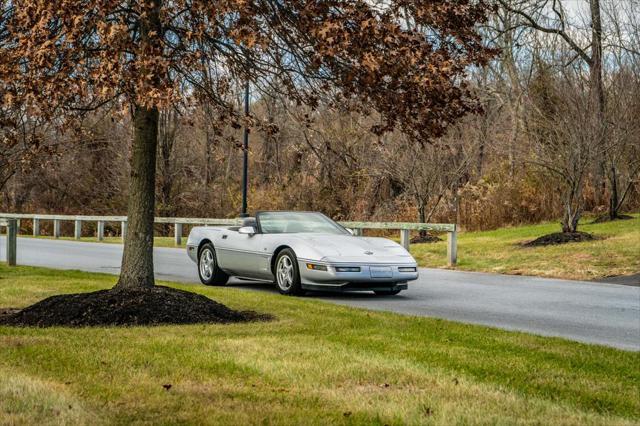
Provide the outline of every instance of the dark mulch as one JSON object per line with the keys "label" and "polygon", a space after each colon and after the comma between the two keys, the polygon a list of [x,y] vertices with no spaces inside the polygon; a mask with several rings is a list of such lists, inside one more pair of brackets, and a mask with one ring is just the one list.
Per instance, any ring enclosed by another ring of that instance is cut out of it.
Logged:
{"label": "dark mulch", "polygon": [[582,232],[566,232],[561,232],[544,235],[532,241],[526,242],[522,246],[531,247],[552,245],[576,242],[591,241],[597,239],[593,235],[588,233]]}
{"label": "dark mulch", "polygon": [[616,217],[616,218],[612,219],[607,215],[603,215],[596,218],[592,223],[596,224],[599,223],[603,223],[611,221],[620,220],[627,220],[632,219],[635,217],[629,215],[621,214]]}
{"label": "dark mulch", "polygon": [[162,286],[157,286],[147,289],[107,290],[87,293],[59,295],[50,297],[21,310],[4,309],[0,314],[0,324],[16,326],[35,326],[39,327],[62,326],[80,327],[85,326],[124,326],[209,323],[233,323],[271,320],[271,316],[249,311],[235,311],[202,295]]}
{"label": "dark mulch", "polygon": [[3,318],[7,317],[16,313],[20,311],[20,309],[14,308],[0,308],[0,323],[2,323]]}
{"label": "dark mulch", "polygon": [[428,234],[423,236],[419,235],[413,237],[410,241],[411,244],[426,243],[433,243],[438,242],[443,240],[437,236],[430,234]]}

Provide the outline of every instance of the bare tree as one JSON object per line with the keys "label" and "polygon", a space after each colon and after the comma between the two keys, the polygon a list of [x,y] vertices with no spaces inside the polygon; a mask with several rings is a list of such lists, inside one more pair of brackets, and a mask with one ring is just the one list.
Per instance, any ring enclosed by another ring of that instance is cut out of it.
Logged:
{"label": "bare tree", "polygon": [[593,123],[588,92],[581,87],[579,79],[568,79],[566,73],[564,79],[557,81],[549,68],[541,64],[530,89],[528,108],[529,112],[526,118],[527,133],[532,143],[531,162],[544,169],[558,186],[563,204],[562,231],[566,233],[576,233],[583,208],[583,197],[584,183],[592,163],[602,152],[602,146],[592,136],[597,130],[598,123]]}
{"label": "bare tree", "polygon": [[617,73],[611,76],[610,95],[606,112],[608,130],[603,155],[606,165],[610,192],[607,219],[612,220],[620,218],[623,206],[640,175],[640,123],[638,119],[640,112],[640,75],[621,68]]}
{"label": "bare tree", "polygon": [[[380,157],[386,159],[382,170],[395,180],[401,184],[405,194],[413,199],[418,214],[417,221],[424,223],[429,222],[445,197],[453,195],[469,176],[478,152],[478,140],[464,141],[458,126],[453,128],[444,136],[433,143],[415,144],[407,143],[401,139],[381,146],[380,151]],[[420,232],[422,237],[426,236],[426,232]]]}
{"label": "bare tree", "polygon": [[[587,65],[591,104],[589,108],[593,115],[593,121],[598,125],[592,128],[592,136],[603,148],[603,155],[597,160],[599,173],[608,183],[601,186],[603,195],[608,192],[608,214],[610,219],[617,218],[622,204],[620,194],[620,169],[625,158],[626,142],[616,138],[617,133],[610,128],[611,121],[607,119],[607,102],[605,86],[605,74],[615,72],[621,61],[640,55],[637,45],[638,37],[638,2],[624,1],[588,0],[588,19],[581,27],[577,24],[579,13],[576,9],[581,3],[574,3],[568,12],[568,2],[560,0],[538,0],[532,1],[510,0],[497,0],[505,11],[516,15],[521,19],[507,32],[513,32],[517,27],[525,26],[543,34],[551,35],[566,45],[574,55],[565,59],[563,66],[570,66],[576,61],[582,61]],[[618,64],[603,60],[605,52],[612,54]],[[570,14],[574,15],[572,20],[568,18]]]}
{"label": "bare tree", "polygon": [[610,96],[608,97],[605,111],[607,130],[604,139],[604,153],[601,163],[607,178],[609,195],[608,212],[608,220],[617,219],[629,193],[640,173],[640,135],[637,117],[640,112],[638,101],[640,94],[640,14],[640,3],[630,2],[604,2],[604,15],[611,29],[604,48],[609,54],[608,76]]}
{"label": "bare tree", "polygon": [[499,4],[506,10],[523,18],[516,23],[510,30],[520,26],[527,26],[537,31],[559,37],[575,55],[569,59],[570,63],[580,58],[589,68],[590,93],[593,104],[591,110],[596,114],[600,127],[602,127],[605,102],[602,74],[603,60],[602,56],[603,34],[601,14],[601,0],[589,0],[590,22],[591,33],[586,47],[581,46],[579,38],[572,34],[572,29],[567,16],[567,8],[562,0],[536,0],[532,1],[514,0],[498,0]]}

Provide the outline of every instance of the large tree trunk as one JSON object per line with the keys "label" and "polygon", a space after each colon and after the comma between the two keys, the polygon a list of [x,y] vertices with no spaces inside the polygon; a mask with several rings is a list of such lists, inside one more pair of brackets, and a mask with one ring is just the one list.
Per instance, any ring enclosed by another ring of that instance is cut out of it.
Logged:
{"label": "large tree trunk", "polygon": [[155,203],[155,181],[156,157],[159,113],[157,108],[149,108],[135,106],[134,111],[134,134],[129,189],[128,214],[128,226],[125,242],[120,276],[116,289],[153,287],[154,283],[153,248],[153,230]]}
{"label": "large tree trunk", "polygon": [[[156,157],[158,141],[159,117],[159,108],[155,106],[132,104],[134,131],[129,184],[128,222],[120,275],[116,289],[151,288],[155,285],[153,258],[155,199]],[[162,34],[160,17],[161,0],[144,6],[146,16],[140,20],[140,43],[141,51],[163,51],[159,34]],[[159,76],[151,71],[148,75],[153,83],[160,84]]]}

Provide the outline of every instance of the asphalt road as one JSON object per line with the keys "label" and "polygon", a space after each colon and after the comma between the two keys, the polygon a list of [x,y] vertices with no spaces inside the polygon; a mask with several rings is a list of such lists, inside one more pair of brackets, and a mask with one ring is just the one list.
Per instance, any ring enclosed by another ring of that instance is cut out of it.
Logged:
{"label": "asphalt road", "polygon": [[[396,296],[380,297],[364,293],[338,294],[312,294],[308,297],[334,303],[412,315],[434,317],[550,336],[557,336],[579,341],[600,344],[630,350],[640,350],[640,287],[600,283],[441,270],[420,268],[420,280],[410,283],[410,288]],[[122,253],[122,245],[24,238],[18,240],[18,264],[118,274]],[[154,254],[157,278],[188,283],[199,283],[196,268],[183,249],[156,248]],[[270,285],[234,280],[230,284],[236,288],[276,292]],[[5,258],[3,236],[0,240],[0,260]]]}

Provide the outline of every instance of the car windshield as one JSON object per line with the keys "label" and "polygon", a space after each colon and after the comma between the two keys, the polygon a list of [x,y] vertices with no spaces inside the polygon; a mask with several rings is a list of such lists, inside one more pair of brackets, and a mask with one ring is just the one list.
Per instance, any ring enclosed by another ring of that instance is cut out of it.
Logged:
{"label": "car windshield", "polygon": [[350,234],[344,228],[322,214],[310,212],[260,212],[257,216],[260,226],[261,232],[270,234],[275,233],[324,233],[340,235]]}

